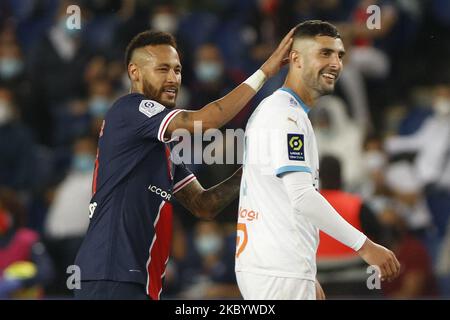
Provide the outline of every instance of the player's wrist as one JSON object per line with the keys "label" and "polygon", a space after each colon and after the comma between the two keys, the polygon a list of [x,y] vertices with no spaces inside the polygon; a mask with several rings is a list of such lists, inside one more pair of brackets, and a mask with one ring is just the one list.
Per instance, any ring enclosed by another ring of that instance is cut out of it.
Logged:
{"label": "player's wrist", "polygon": [[244,81],[244,83],[251,87],[255,92],[258,92],[264,84],[268,78],[265,72],[261,69],[259,69],[248,78]]}
{"label": "player's wrist", "polygon": [[364,256],[369,250],[370,252],[371,247],[373,247],[373,242],[367,237],[360,249],[355,251],[361,256]]}

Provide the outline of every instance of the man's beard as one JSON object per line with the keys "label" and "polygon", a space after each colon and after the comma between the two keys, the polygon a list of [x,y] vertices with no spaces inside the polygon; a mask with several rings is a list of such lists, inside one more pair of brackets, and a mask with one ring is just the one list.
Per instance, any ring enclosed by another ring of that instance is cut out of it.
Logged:
{"label": "man's beard", "polygon": [[335,90],[336,82],[338,77],[337,75],[336,80],[333,81],[333,85],[328,85],[323,83],[322,74],[327,70],[321,70],[319,73],[317,83],[317,90],[316,90],[319,94],[321,96],[332,94]]}
{"label": "man's beard", "polygon": [[315,93],[316,98],[318,98],[322,96],[328,95],[333,93],[335,89],[335,86],[329,86],[323,83],[322,82],[321,75],[314,79],[312,76],[308,77],[306,77],[307,81],[305,81],[308,87],[312,89]]}
{"label": "man's beard", "polygon": [[161,97],[163,90],[163,88],[158,89],[151,84],[144,78],[143,81],[143,93],[146,98],[156,101],[161,104],[168,108],[173,108],[175,107],[175,103],[170,101],[162,101]]}
{"label": "man's beard", "polygon": [[323,96],[328,95],[333,93],[335,89],[335,88],[334,84],[332,87],[326,86],[321,85],[319,90],[316,91],[318,91],[320,96]]}

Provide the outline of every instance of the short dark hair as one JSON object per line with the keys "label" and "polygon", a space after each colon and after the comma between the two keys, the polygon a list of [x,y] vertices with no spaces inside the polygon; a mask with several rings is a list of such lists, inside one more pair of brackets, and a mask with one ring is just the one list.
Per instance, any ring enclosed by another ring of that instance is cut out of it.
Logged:
{"label": "short dark hair", "polygon": [[341,38],[340,34],[335,26],[328,22],[320,20],[308,20],[299,24],[294,28],[296,28],[294,32],[294,38],[310,37],[321,36],[327,36],[335,38]]}
{"label": "short dark hair", "polygon": [[169,33],[160,31],[148,30],[136,35],[129,43],[126,49],[125,54],[125,66],[127,69],[129,64],[133,53],[135,49],[138,49],[150,45],[169,45],[177,49],[176,41],[173,35]]}
{"label": "short dark hair", "polygon": [[341,164],[339,160],[335,157],[331,155],[324,155],[321,159],[319,164],[320,170],[320,177],[321,189],[336,190],[340,190],[342,187]]}

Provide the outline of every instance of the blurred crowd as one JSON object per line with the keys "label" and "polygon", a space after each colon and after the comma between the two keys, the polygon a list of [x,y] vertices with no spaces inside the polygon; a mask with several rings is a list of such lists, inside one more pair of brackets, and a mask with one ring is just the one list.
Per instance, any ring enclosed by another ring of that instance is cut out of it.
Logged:
{"label": "blurred crowd", "polygon": [[[358,227],[393,250],[403,266],[401,277],[377,290],[367,290],[366,285],[367,274],[357,257],[343,250],[340,256],[327,256],[327,248],[321,248],[318,257],[318,277],[329,297],[429,298],[450,297],[450,51],[450,2],[445,0],[291,0],[175,0],[169,1],[119,0],[82,1],[78,0],[0,0],[0,298],[62,298],[72,296],[66,285],[67,267],[72,264],[89,222],[88,209],[98,133],[105,114],[116,98],[129,92],[129,84],[123,60],[125,46],[136,33],[151,28],[176,34],[183,67],[183,82],[177,102],[179,108],[197,109],[227,93],[259,67],[290,28],[306,19],[322,19],[334,23],[340,31],[346,47],[344,69],[334,95],[324,97],[310,114],[318,140],[324,196],[349,197],[360,204],[355,222]],[[173,299],[240,298],[234,274],[235,226],[238,209],[236,200],[214,221],[199,221],[176,203],[172,255],[166,274],[163,297]],[[189,165],[204,187],[210,187],[232,174],[239,165]],[[285,70],[266,84],[253,100],[226,128],[244,128],[249,115],[260,101],[283,84]],[[67,6],[76,4],[81,8],[81,29],[67,29]],[[380,7],[381,29],[368,29],[366,8],[374,3]],[[233,147],[232,141],[224,141],[224,152]]]}

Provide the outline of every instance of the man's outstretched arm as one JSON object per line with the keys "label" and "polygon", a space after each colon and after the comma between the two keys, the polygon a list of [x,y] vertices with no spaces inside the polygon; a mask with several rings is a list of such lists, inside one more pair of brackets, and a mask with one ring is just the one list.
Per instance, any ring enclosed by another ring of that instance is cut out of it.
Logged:
{"label": "man's outstretched arm", "polygon": [[281,177],[292,205],[296,212],[302,215],[306,218],[314,225],[326,233],[342,243],[353,249],[370,265],[377,265],[381,270],[382,280],[391,280],[398,276],[400,269],[400,265],[393,252],[373,242],[362,233],[342,218],[321,194],[314,189],[311,174],[304,172],[290,172]]}
{"label": "man's outstretched arm", "polygon": [[240,184],[242,172],[242,168],[240,168],[228,179],[210,188],[205,190],[197,180],[195,179],[184,188],[174,194],[175,198],[187,209],[197,217],[208,219],[212,219],[222,210],[234,200],[239,194]]}
{"label": "man's outstretched arm", "polygon": [[198,111],[189,111],[183,110],[176,115],[170,122],[164,133],[164,139],[170,139],[173,132],[177,129],[186,129],[190,132],[194,132],[194,122],[201,121],[203,131],[212,128],[219,128],[235,117],[237,113],[243,109],[268,78],[278,73],[282,66],[288,62],[287,57],[291,47],[294,29],[292,29],[283,39],[276,49],[268,59],[255,74],[234,89],[223,97],[206,105]]}

